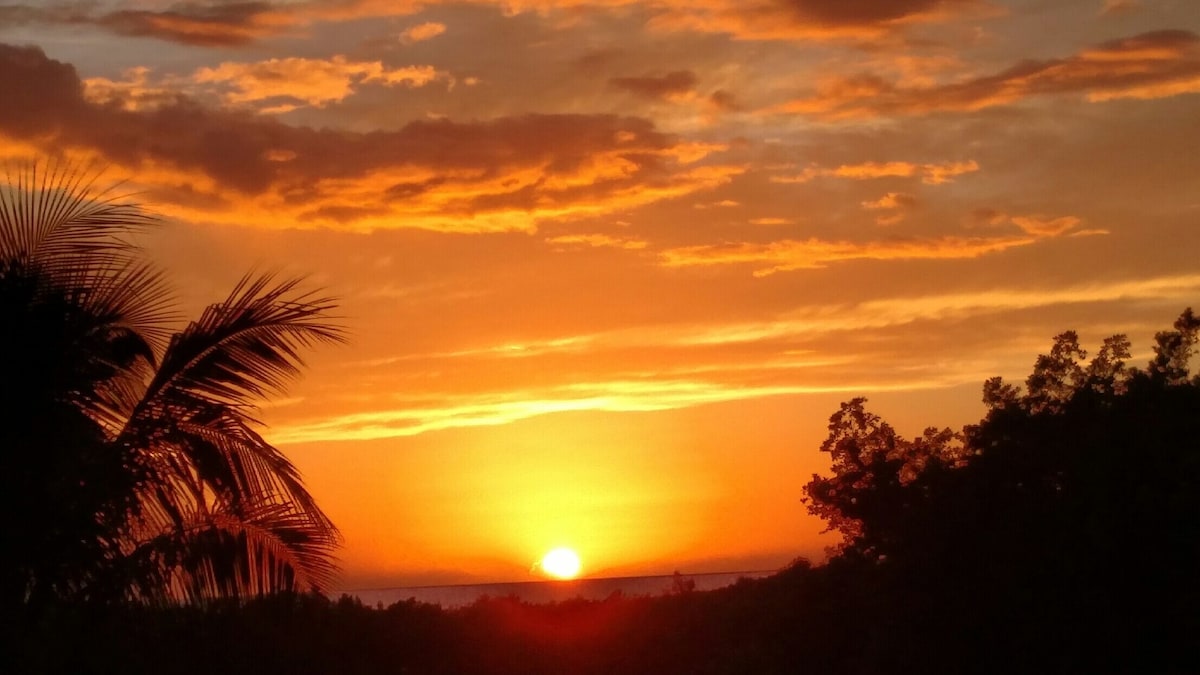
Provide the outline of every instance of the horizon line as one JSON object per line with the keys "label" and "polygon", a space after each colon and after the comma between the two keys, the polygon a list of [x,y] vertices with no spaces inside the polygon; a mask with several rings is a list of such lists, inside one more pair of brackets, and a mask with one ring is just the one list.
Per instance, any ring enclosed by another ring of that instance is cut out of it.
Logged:
{"label": "horizon line", "polygon": [[411,586],[394,586],[367,588],[345,589],[336,589],[333,593],[352,594],[352,593],[443,588],[452,588],[476,586],[498,586],[537,583],[569,584],[586,581],[610,581],[628,579],[672,578],[677,574],[684,577],[696,577],[737,574],[756,574],[765,575],[780,572],[784,567],[766,570],[740,570],[716,572],[685,573],[681,571],[664,574],[630,575],[603,577],[579,577],[571,579],[562,579],[546,578],[521,581],[482,582],[454,584],[430,584]]}

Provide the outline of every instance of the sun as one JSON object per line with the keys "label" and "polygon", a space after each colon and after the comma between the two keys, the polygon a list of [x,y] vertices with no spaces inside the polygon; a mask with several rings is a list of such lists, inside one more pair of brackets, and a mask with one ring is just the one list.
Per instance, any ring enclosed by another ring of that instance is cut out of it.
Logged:
{"label": "sun", "polygon": [[581,565],[579,557],[571,548],[560,547],[547,552],[541,561],[540,568],[548,575],[560,579],[571,579],[578,575]]}

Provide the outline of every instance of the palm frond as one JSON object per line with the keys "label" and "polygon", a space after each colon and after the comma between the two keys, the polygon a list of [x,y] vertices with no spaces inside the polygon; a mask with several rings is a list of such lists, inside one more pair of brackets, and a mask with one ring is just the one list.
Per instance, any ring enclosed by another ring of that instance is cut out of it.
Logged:
{"label": "palm frond", "polygon": [[342,328],[329,323],[328,312],[336,306],[331,298],[295,292],[300,280],[290,279],[273,286],[271,274],[255,278],[243,277],[226,301],[208,307],[199,319],[173,338],[162,361],[158,374],[149,387],[146,399],[153,401],[178,395],[228,403],[235,406],[252,407],[255,400],[284,392],[287,384],[298,375],[304,363],[298,351],[319,344],[344,341]]}
{"label": "palm frond", "polygon": [[24,458],[21,471],[6,472],[3,488],[33,509],[42,494],[71,494],[44,526],[22,528],[16,547],[35,552],[47,540],[72,542],[72,560],[31,557],[21,565],[29,593],[62,597],[188,600],[301,588],[326,588],[335,568],[333,554],[341,536],[307,491],[295,466],[255,431],[255,401],[282,391],[303,366],[301,351],[319,343],[342,341],[342,330],[329,322],[333,300],[299,290],[299,279],[276,283],[270,275],[243,278],[227,299],[206,309],[198,320],[172,336],[168,330],[175,316],[162,273],[145,262],[129,236],[157,221],[111,189],[97,189],[99,173],[78,165],[52,162],[7,172],[0,188],[0,339],[4,412],[0,438],[7,454]]}
{"label": "palm frond", "polygon": [[235,508],[244,503],[266,500],[293,503],[332,530],[333,525],[318,507],[314,499],[304,486],[298,470],[278,449],[268,443],[241,419],[234,415],[227,414],[203,424],[193,420],[182,421],[175,428],[186,440],[189,454],[202,480],[212,485],[220,498]]}
{"label": "palm frond", "polygon": [[315,526],[311,519],[288,504],[256,504],[236,514],[221,512],[193,512],[183,525],[143,539],[138,547],[127,554],[129,561],[154,559],[154,566],[164,574],[163,582],[138,589],[138,593],[156,600],[196,602],[218,597],[237,597],[289,590],[327,590],[337,570],[331,555],[339,540],[323,528]]}
{"label": "palm frond", "polygon": [[134,449],[151,490],[144,497],[141,531],[179,532],[185,521],[216,518],[225,534],[203,534],[214,551],[227,553],[233,546],[246,559],[192,557],[185,567],[187,583],[172,581],[185,596],[221,594],[270,587],[284,579],[321,587],[334,567],[332,554],[341,536],[304,486],[294,465],[255,431],[254,400],[281,390],[303,365],[299,351],[318,342],[341,341],[341,329],[329,324],[326,314],[333,301],[296,291],[299,281],[291,280],[274,285],[270,276],[243,279],[225,302],[209,307],[198,320],[172,338],[153,378],[121,435],[120,442]]}
{"label": "palm frond", "polygon": [[94,170],[89,166],[51,160],[43,169],[36,162],[17,169],[5,167],[5,181],[0,187],[0,259],[49,266],[56,270],[68,269],[82,261],[110,260],[127,262],[138,250],[123,236],[142,230],[156,223],[157,219],[117,191],[121,184],[100,188],[97,183],[104,169]]}

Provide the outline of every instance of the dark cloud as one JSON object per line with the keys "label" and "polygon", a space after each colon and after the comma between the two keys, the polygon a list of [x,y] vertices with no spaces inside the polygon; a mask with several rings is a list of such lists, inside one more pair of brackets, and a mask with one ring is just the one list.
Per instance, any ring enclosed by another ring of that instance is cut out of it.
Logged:
{"label": "dark cloud", "polygon": [[198,46],[226,46],[247,44],[259,38],[285,30],[292,22],[287,7],[264,1],[207,3],[193,2],[181,3],[165,10],[123,10],[96,14],[95,3],[76,2],[50,6],[27,4],[0,5],[0,26],[39,24],[92,25],[120,35],[152,38]]}
{"label": "dark cloud", "polygon": [[892,21],[924,13],[944,5],[959,4],[945,0],[777,0],[777,5],[792,15],[798,21],[813,21],[827,25],[868,25]]}
{"label": "dark cloud", "polygon": [[738,103],[735,96],[731,93],[724,90],[716,90],[709,97],[709,102],[717,108],[723,111],[736,111],[742,109]]}
{"label": "dark cloud", "polygon": [[684,70],[667,73],[661,76],[627,77],[610,78],[609,82],[613,87],[627,91],[639,97],[651,99],[667,99],[674,96],[691,92],[695,87],[697,79],[693,72]]}
{"label": "dark cloud", "polygon": [[0,6],[0,27],[25,25],[39,23],[72,23],[87,22],[90,3],[77,2],[79,3],[66,3],[53,6],[37,6],[25,4],[13,4]]}
{"label": "dark cloud", "polygon": [[246,44],[264,35],[278,30],[279,25],[269,26],[263,19],[274,12],[275,8],[267,2],[238,2],[213,6],[191,3],[183,4],[166,11],[127,10],[110,13],[96,18],[94,23],[122,35],[154,38],[199,46],[224,46]]}
{"label": "dark cloud", "polygon": [[572,60],[571,66],[579,71],[591,74],[597,74],[609,68],[625,54],[624,50],[613,48],[602,49],[590,51]]}
{"label": "dark cloud", "polygon": [[[211,109],[182,97],[148,110],[125,110],[118,102],[96,103],[85,98],[79,77],[72,66],[47,58],[39,48],[0,45],[0,80],[11,84],[6,104],[0,107],[0,133],[49,147],[81,147],[98,151],[110,160],[129,167],[151,163],[204,174],[217,182],[219,188],[247,195],[272,192],[286,204],[308,207],[308,218],[349,218],[400,200],[421,199],[451,183],[476,185],[467,195],[442,209],[445,213],[567,203],[579,189],[575,183],[589,183],[588,197],[622,194],[641,184],[670,182],[680,167],[672,154],[681,141],[656,130],[649,120],[611,115],[527,115],[466,123],[443,120],[416,120],[395,131],[357,132],[287,126],[276,119],[239,111]],[[397,176],[372,193],[373,203],[347,210],[344,203],[324,205],[330,189],[321,182],[366,178],[379,172]],[[607,180],[612,162],[620,163],[619,180]],[[595,172],[598,180],[579,181]]]}
{"label": "dark cloud", "polygon": [[1086,95],[1089,100],[1100,101],[1122,98],[1153,99],[1200,91],[1200,36],[1183,30],[1165,30],[1146,33],[1097,45],[1066,58],[1038,61],[1024,61],[996,74],[945,85],[923,88],[900,88],[873,75],[859,75],[843,78],[828,85],[816,96],[787,103],[782,110],[835,118],[910,114],[946,110],[968,111],[1012,103],[1032,96],[1075,93]]}
{"label": "dark cloud", "polygon": [[672,30],[677,29],[727,33],[743,39],[774,40],[811,39],[821,40],[862,39],[875,38],[910,24],[941,21],[986,4],[980,0],[700,0],[689,2],[682,0],[663,0],[663,11],[650,21],[657,28]]}

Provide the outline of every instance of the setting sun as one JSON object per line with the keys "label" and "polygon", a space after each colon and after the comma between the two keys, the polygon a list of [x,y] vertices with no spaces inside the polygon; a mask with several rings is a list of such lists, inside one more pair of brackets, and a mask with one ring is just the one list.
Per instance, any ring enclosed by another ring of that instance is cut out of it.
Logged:
{"label": "setting sun", "polygon": [[572,549],[561,547],[550,551],[541,559],[540,568],[548,575],[560,579],[571,579],[578,575],[581,565],[579,557]]}

